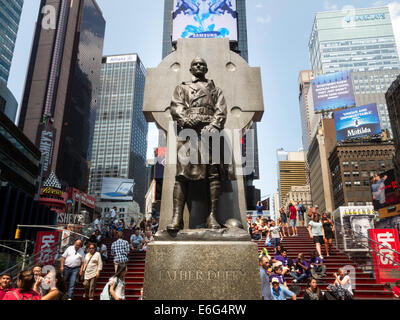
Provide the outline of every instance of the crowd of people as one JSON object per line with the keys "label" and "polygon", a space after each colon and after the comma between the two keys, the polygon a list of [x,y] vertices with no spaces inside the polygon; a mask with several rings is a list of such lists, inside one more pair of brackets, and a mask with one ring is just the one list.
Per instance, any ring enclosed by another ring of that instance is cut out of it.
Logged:
{"label": "crowd of people", "polygon": [[[318,207],[311,208],[306,216],[307,209],[300,201],[296,207],[292,202],[287,208],[280,208],[280,214],[276,223],[270,219],[266,219],[262,216],[257,218],[253,223],[252,216],[247,217],[251,235],[254,240],[265,240],[265,247],[261,252],[259,258],[260,272],[263,296],[264,300],[277,300],[296,299],[299,294],[302,283],[307,283],[303,298],[307,300],[338,299],[353,299],[353,294],[350,277],[341,269],[334,275],[335,281],[327,287],[325,292],[318,287],[318,281],[327,277],[322,248],[325,247],[325,255],[330,257],[334,232],[334,224],[325,212],[321,217]],[[297,223],[304,227],[308,219],[307,229],[315,245],[315,250],[309,253],[307,260],[303,252],[299,252],[294,260],[289,258],[286,251],[281,244],[281,240],[286,237],[298,237]],[[272,247],[274,251],[272,257],[268,251],[268,247]],[[292,280],[289,287],[286,279],[289,275]]]}
{"label": "crowd of people", "polygon": [[[138,225],[133,219],[127,227],[122,219],[118,219],[117,208],[115,207],[103,219],[97,215],[92,224],[92,235],[87,239],[78,236],[73,231],[73,226],[68,226],[69,237],[62,240],[61,255],[53,269],[44,273],[42,265],[36,265],[32,268],[19,273],[16,280],[16,286],[12,286],[13,281],[11,274],[1,274],[0,279],[0,300],[73,300],[77,282],[82,283],[84,290],[83,299],[94,300],[96,286],[104,265],[108,260],[108,252],[112,255],[115,273],[108,281],[99,298],[103,300],[125,300],[125,276],[128,270],[129,252],[146,251],[147,245],[155,240],[153,236],[158,230],[158,221],[154,218],[148,221],[144,218]],[[107,248],[106,239],[118,238],[112,243],[110,248]],[[126,230],[132,234],[129,242],[124,239]]]}

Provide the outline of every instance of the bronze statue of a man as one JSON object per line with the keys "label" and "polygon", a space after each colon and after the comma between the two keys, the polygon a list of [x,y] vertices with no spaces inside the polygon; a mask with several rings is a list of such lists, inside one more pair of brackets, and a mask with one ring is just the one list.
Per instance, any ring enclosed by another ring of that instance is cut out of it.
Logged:
{"label": "bronze statue of a man", "polygon": [[[205,76],[208,72],[207,63],[201,58],[196,58],[192,61],[190,71],[193,76],[192,81],[184,82],[176,87],[173,96],[170,109],[173,120],[177,122],[178,132],[185,129],[194,129],[198,135],[210,133],[215,133],[223,130],[227,115],[227,106],[221,89],[217,88],[212,80],[208,80]],[[167,225],[167,230],[175,232],[183,229],[183,216],[185,204],[187,200],[188,188],[190,182],[208,180],[209,185],[210,207],[210,211],[207,220],[207,228],[214,229],[220,229],[221,227],[215,217],[217,206],[221,191],[221,165],[212,163],[208,164],[192,164],[194,163],[182,164],[178,159],[176,179],[173,195],[173,216],[171,224]],[[178,143],[178,148],[183,145]]]}

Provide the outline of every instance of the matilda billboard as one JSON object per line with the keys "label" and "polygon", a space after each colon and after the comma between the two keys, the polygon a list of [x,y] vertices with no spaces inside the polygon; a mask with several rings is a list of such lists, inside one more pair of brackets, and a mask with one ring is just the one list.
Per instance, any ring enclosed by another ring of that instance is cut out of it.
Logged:
{"label": "matilda billboard", "polygon": [[173,24],[172,41],[174,42],[181,38],[228,38],[232,41],[238,41],[237,17],[236,0],[174,0],[174,7],[172,15]]}
{"label": "matilda billboard", "polygon": [[352,74],[348,71],[333,73],[316,77],[312,82],[312,88],[314,104],[314,112],[319,113],[326,111],[331,111],[348,107],[352,107],[356,105],[351,75]]}
{"label": "matilda billboard", "polygon": [[334,113],[334,117],[336,129],[337,141],[339,142],[341,141],[354,139],[366,136],[381,134],[382,130],[381,129],[379,116],[376,103],[373,104],[339,111]]}

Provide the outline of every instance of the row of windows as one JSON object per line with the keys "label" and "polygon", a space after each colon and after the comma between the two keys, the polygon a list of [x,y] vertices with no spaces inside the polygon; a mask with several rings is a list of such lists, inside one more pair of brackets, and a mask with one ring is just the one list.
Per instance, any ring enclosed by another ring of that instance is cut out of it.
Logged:
{"label": "row of windows", "polygon": [[[387,165],[388,167],[392,167],[393,166],[393,162],[390,158],[389,160],[381,160],[375,161],[377,160],[372,160],[366,161],[368,160],[353,161],[351,162],[351,166],[354,168],[358,168],[359,166],[364,167],[368,165],[371,167],[376,167],[376,165],[377,163],[379,167],[383,168]],[[341,165],[345,168],[350,166],[350,162],[348,161],[343,161]]]}

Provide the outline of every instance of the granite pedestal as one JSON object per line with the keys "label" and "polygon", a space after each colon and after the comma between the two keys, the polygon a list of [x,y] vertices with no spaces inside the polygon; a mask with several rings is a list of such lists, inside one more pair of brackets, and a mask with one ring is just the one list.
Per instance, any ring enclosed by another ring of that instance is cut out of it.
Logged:
{"label": "granite pedestal", "polygon": [[259,274],[257,245],[249,241],[157,241],[150,244],[147,248],[143,300],[261,300],[261,295],[260,274]]}

